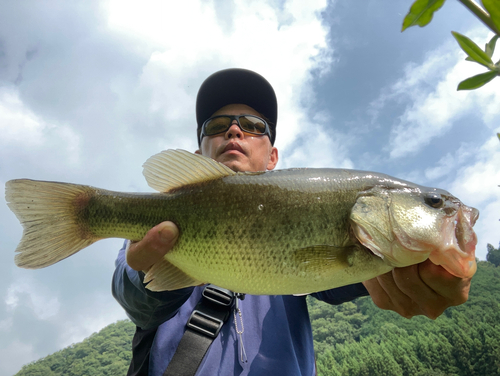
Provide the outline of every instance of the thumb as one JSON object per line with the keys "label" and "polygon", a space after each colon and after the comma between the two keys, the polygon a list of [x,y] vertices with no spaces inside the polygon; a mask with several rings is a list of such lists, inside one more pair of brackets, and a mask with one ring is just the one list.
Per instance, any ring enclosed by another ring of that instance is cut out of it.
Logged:
{"label": "thumb", "polygon": [[177,240],[179,233],[177,226],[172,222],[167,222],[161,223],[150,230],[141,241],[131,243],[127,251],[126,257],[128,265],[135,270],[148,270],[153,264],[157,262],[169,251],[173,248]]}
{"label": "thumb", "polygon": [[173,222],[167,221],[161,223],[154,228],[152,228],[156,230],[159,242],[163,244],[167,248],[167,252],[173,247],[179,235],[179,231],[177,226]]}

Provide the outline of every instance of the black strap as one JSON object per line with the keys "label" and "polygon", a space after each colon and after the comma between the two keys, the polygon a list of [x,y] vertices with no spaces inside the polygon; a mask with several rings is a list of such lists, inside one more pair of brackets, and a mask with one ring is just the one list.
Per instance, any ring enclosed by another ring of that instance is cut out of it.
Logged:
{"label": "black strap", "polygon": [[233,305],[234,295],[231,291],[213,285],[209,285],[202,291],[202,297],[192,313],[187,323],[185,332],[172,359],[167,367],[163,376],[194,376],[211,344],[219,333],[223,325],[229,317]]}
{"label": "black strap", "polygon": [[151,348],[157,331],[157,327],[150,329],[141,329],[140,327],[136,327],[136,331],[133,338],[132,343],[132,358],[129,369],[126,376],[148,376],[149,368],[149,357]]}

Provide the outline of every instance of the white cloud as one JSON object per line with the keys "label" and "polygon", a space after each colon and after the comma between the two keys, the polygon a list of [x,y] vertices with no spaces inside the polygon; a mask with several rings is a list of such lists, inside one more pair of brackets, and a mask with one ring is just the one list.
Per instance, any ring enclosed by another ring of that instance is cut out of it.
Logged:
{"label": "white cloud", "polygon": [[496,200],[492,200],[480,211],[480,218],[474,229],[478,237],[478,244],[476,248],[476,257],[482,260],[486,260],[487,248],[487,243],[491,244],[497,249],[500,241],[500,197],[497,196]]}
{"label": "white cloud", "polygon": [[[380,97],[371,104],[370,111],[375,122],[381,111],[386,110],[389,103],[406,103],[406,107],[391,131],[388,149],[391,158],[395,159],[417,154],[435,138],[441,136],[450,130],[457,120],[467,115],[473,114],[483,123],[493,128],[493,122],[497,122],[500,114],[500,80],[494,80],[478,90],[457,92],[456,88],[459,82],[471,76],[484,72],[485,68],[474,63],[464,61],[465,55],[453,39],[431,52],[421,65],[411,63],[405,69],[405,75],[389,88],[384,89]],[[482,29],[477,29],[467,33],[475,40],[488,40],[492,36]]]}
{"label": "white cloud", "polygon": [[[491,200],[500,198],[500,189],[498,186],[500,183],[500,169],[497,167],[500,166],[500,144],[497,136],[493,134],[482,147],[476,151],[475,159],[465,167],[460,170],[454,183],[451,189],[460,197],[468,197],[471,205],[481,205]],[[500,123],[498,129],[500,132]]]}
{"label": "white cloud", "polygon": [[[383,111],[390,111],[389,106],[404,106],[401,114],[391,130],[387,152],[396,163],[401,158],[418,157],[431,141],[446,134],[451,143],[461,139],[456,149],[441,156],[437,162],[425,168],[415,167],[406,178],[417,181],[426,181],[442,185],[466,204],[478,208],[481,214],[475,228],[478,238],[476,254],[480,259],[485,259],[487,242],[496,245],[500,231],[500,189],[498,185],[500,181],[500,146],[496,134],[500,129],[500,80],[496,79],[479,89],[472,91],[455,91],[458,83],[471,76],[484,72],[485,68],[475,63],[464,61],[465,55],[453,39],[429,53],[426,58],[420,65],[412,63],[406,67],[404,76],[388,88],[383,89],[379,98],[371,104],[370,110],[374,123]],[[476,120],[469,125],[470,136],[486,128],[490,138],[478,146],[477,141],[471,142],[466,134],[453,136],[454,128],[464,118]],[[482,46],[481,41],[487,41],[492,37],[482,28],[464,33]],[[444,137],[441,142],[449,142]],[[498,59],[498,50],[494,59]]]}
{"label": "white cloud", "polygon": [[[111,323],[120,320],[127,319],[126,315],[122,308],[105,292],[96,292],[92,297],[92,304],[83,305],[77,313],[69,309],[65,309],[63,320],[59,323],[60,331],[59,329],[58,347],[62,348],[81,341],[89,336],[93,333],[102,329]],[[100,307],[97,315],[95,311],[95,307]]]}
{"label": "white cloud", "polygon": [[61,157],[69,166],[78,164],[80,153],[80,136],[70,127],[65,125],[50,123],[44,120],[43,117],[37,114],[28,107],[21,99],[17,88],[10,86],[0,86],[0,135],[0,156],[5,155],[0,162],[0,166],[5,165],[4,169],[12,168],[12,160],[7,159],[8,155],[23,151],[32,155],[29,157],[35,165],[38,159],[37,154],[43,151],[50,150],[54,156],[52,163],[56,164],[61,163]]}
{"label": "white cloud", "polygon": [[319,112],[310,120],[306,120],[302,114],[295,114],[300,122],[304,125],[301,135],[300,141],[297,141],[292,147],[287,150],[286,158],[280,162],[279,168],[293,168],[300,167],[323,168],[330,168],[335,165],[338,168],[353,168],[353,162],[347,157],[349,145],[353,144],[351,139],[347,136],[337,132],[333,135],[328,134],[324,125],[331,122],[327,114]]}
{"label": "white cloud", "polygon": [[[366,160],[376,153],[368,140],[364,149],[356,148],[356,139],[382,134],[382,127],[352,136],[334,130],[328,114],[314,111],[313,77],[324,77],[332,62],[332,51],[327,42],[331,20],[322,20],[321,13],[327,6],[327,0],[187,1],[121,1],[73,3],[53,0],[49,13],[45,4],[17,8],[5,17],[11,8],[1,4],[0,35],[4,35],[0,49],[0,184],[11,178],[26,177],[62,180],[97,185],[103,188],[134,191],[148,189],[141,174],[141,164],[151,155],[164,148],[196,149],[194,104],[198,87],[208,75],[220,69],[238,67],[252,69],[264,75],[274,87],[279,98],[278,146],[282,160],[278,168],[305,166],[316,167],[334,166],[352,168],[356,153],[366,153]],[[0,319],[0,374],[13,374],[23,364],[78,341],[125,315],[108,291],[118,244],[102,242],[44,271],[13,271],[12,254],[20,237],[21,228],[5,205],[0,205],[0,270],[0,296],[4,297]],[[394,155],[411,156],[431,140],[446,131],[458,117],[473,109],[479,112],[477,118],[493,131],[498,127],[499,91],[493,82],[473,94],[455,93],[456,84],[469,75],[474,64],[465,62],[456,44],[452,42],[428,55],[423,63],[408,65],[405,75],[372,104],[373,117],[385,110],[392,116],[394,103],[403,106],[399,123],[395,125],[388,151]],[[494,141],[478,153],[466,143],[425,170],[426,179],[456,179],[449,189],[467,204],[479,206],[481,217],[476,229],[482,242],[498,243],[498,197],[495,192],[498,176],[491,166],[500,165]],[[424,169],[416,161],[405,177],[413,181],[424,179]],[[366,35],[365,44],[380,43],[370,35]],[[460,102],[465,94],[469,104]],[[358,52],[364,45],[353,45]],[[455,168],[455,174],[446,173]]]}
{"label": "white cloud", "polygon": [[9,330],[12,325],[12,323],[13,321],[11,317],[8,318],[0,321],[0,332],[2,332],[2,331],[6,332]]}
{"label": "white cloud", "polygon": [[452,173],[455,173],[458,167],[469,162],[474,156],[474,146],[467,144],[463,144],[453,153],[448,153],[445,155],[434,165],[425,169],[425,175],[426,179],[431,180],[436,180],[441,179]]}
{"label": "white cloud", "polygon": [[[475,230],[478,236],[478,245],[476,249],[476,256],[484,260],[486,256],[486,244],[489,243],[496,246],[500,240],[499,234],[500,234],[500,172],[500,143],[496,135],[492,135],[490,139],[478,150],[473,161],[459,170],[456,178],[450,187],[450,191],[462,200],[466,205],[477,207],[480,211],[480,217],[475,226]],[[500,131],[500,124],[497,130]]]}
{"label": "white cloud", "polygon": [[13,375],[19,371],[21,365],[28,363],[33,360],[37,359],[37,354],[35,353],[32,345],[25,343],[14,338],[7,347],[0,348],[0,374],[5,376],[9,375]]}
{"label": "white cloud", "polygon": [[[196,149],[194,104],[199,85],[210,74],[220,69],[238,67],[256,70],[271,82],[279,98],[278,146],[281,152],[294,143],[304,128],[305,114],[314,101],[311,70],[321,74],[328,70],[330,55],[326,42],[328,27],[322,23],[321,14],[328,1],[240,1],[233,2],[211,1],[156,2],[114,1],[79,6],[78,10],[64,1],[54,4],[47,18],[39,17],[39,8],[14,7],[9,17],[18,21],[0,25],[0,32],[7,37],[0,50],[7,55],[0,63],[8,65],[0,75],[0,182],[22,177],[90,184],[118,190],[141,190],[146,186],[141,174],[141,165],[146,158],[164,148]],[[2,247],[0,263],[8,272],[0,274],[0,295],[5,297],[0,314],[0,353],[9,354],[9,358],[0,355],[0,374],[12,374],[24,364],[77,341],[126,315],[109,293],[113,257],[117,251],[115,243],[92,247],[52,268],[38,272],[13,269],[12,255],[20,236],[20,226],[5,206],[0,208]],[[326,161],[336,158],[336,165],[350,163],[344,157],[334,154],[325,132],[318,128],[312,136],[321,138]],[[304,144],[307,154],[320,161],[311,139]],[[3,351],[13,342],[10,338],[19,338],[12,346],[24,354]],[[107,253],[96,255],[100,249]]]}
{"label": "white cloud", "polygon": [[0,143],[5,145],[14,143],[17,144],[31,146],[41,145],[44,142],[43,133],[47,125],[23,104],[18,95],[17,91],[12,87],[0,87],[0,135],[1,133]]}
{"label": "white cloud", "polygon": [[[150,96],[150,111],[161,111],[170,128],[178,129],[194,121],[194,103],[197,89],[202,80],[218,69],[233,67],[242,67],[257,71],[271,82],[279,98],[279,147],[284,149],[296,139],[300,126],[295,117],[286,116],[291,113],[301,112],[313,103],[314,97],[310,88],[312,77],[310,73],[313,68],[323,73],[327,71],[331,62],[326,40],[328,29],[322,24],[320,12],[326,7],[326,1],[303,2],[299,1],[286,1],[282,9],[274,7],[272,2],[263,0],[254,2],[240,1],[234,2],[223,21],[214,7],[191,1],[181,3],[147,2],[145,7],[135,2],[109,2],[109,27],[135,39],[137,43],[153,43],[156,49],[145,66],[141,76],[142,93]],[[280,132],[282,123],[287,131]]]}
{"label": "white cloud", "polygon": [[[457,93],[456,88],[457,82],[460,82],[461,78],[469,75],[470,71],[461,62],[451,69],[445,76],[428,94],[424,94],[421,90],[417,90],[421,95],[417,97],[412,95],[414,101],[412,106],[406,110],[400,118],[399,124],[394,127],[391,135],[390,146],[391,150],[390,155],[393,158],[397,158],[420,151],[422,147],[427,145],[432,139],[443,134],[452,126],[452,121],[459,117],[471,108],[473,104],[471,96],[471,92],[465,92]],[[459,54],[455,54],[458,61]],[[450,61],[449,57],[444,60]],[[414,89],[409,86],[408,90]]]}
{"label": "white cloud", "polygon": [[18,280],[9,286],[5,300],[6,305],[8,310],[15,310],[20,304],[25,309],[32,311],[36,318],[40,320],[46,320],[58,314],[60,309],[60,304],[58,296],[53,296],[52,292],[48,290],[38,283],[31,279],[25,279],[23,280]]}

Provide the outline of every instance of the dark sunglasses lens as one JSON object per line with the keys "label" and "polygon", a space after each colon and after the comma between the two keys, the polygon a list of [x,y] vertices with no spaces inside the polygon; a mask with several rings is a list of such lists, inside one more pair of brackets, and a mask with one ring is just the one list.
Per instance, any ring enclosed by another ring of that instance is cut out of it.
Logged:
{"label": "dark sunglasses lens", "polygon": [[231,123],[231,119],[228,117],[218,117],[208,121],[205,125],[205,134],[208,135],[213,135],[221,133],[226,131],[229,127]]}
{"label": "dark sunglasses lens", "polygon": [[264,122],[260,119],[256,117],[252,116],[243,116],[239,118],[239,122],[241,126],[242,129],[246,131],[258,134],[265,134],[266,128],[266,126]]}

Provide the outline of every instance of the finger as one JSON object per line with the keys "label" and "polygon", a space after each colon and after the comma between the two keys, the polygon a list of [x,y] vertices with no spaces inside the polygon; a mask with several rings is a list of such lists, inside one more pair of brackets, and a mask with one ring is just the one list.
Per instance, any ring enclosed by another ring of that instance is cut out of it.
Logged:
{"label": "finger", "polygon": [[[395,279],[395,275],[400,268],[395,268],[389,273],[378,277],[379,283],[386,293],[390,298],[393,308],[391,308],[405,318],[410,318],[414,316],[424,314],[424,313],[411,297],[407,295],[405,291],[400,288]],[[410,269],[407,278],[411,279],[410,275],[412,274]]]}
{"label": "finger", "polygon": [[438,295],[447,299],[448,303],[453,306],[462,304],[467,301],[470,289],[471,282],[471,278],[460,278],[453,275],[440,266],[434,264],[428,260],[427,261],[419,265],[419,273],[423,282],[438,294]]}
{"label": "finger", "polygon": [[177,226],[171,222],[163,222],[149,230],[145,237],[141,241],[130,244],[127,253],[127,262],[132,269],[137,270],[148,270],[151,266],[162,258],[167,252],[173,248],[178,237],[179,232]]}
{"label": "finger", "polygon": [[412,266],[401,268],[395,268],[393,271],[394,281],[399,290],[411,300],[415,306],[419,306],[419,311],[426,316],[432,319],[437,318],[449,306],[447,300],[438,294],[422,280],[419,271],[420,265],[412,265]]}
{"label": "finger", "polygon": [[404,296],[394,284],[392,272],[390,272],[373,279],[363,282],[364,285],[367,289],[375,305],[382,309],[395,311],[396,312],[404,317],[409,318],[422,313],[419,309],[408,297]]}
{"label": "finger", "polygon": [[363,284],[369,293],[372,300],[377,307],[387,310],[392,309],[392,303],[390,298],[385,291],[381,286],[377,278],[372,278],[374,279],[368,280],[363,282]]}
{"label": "finger", "polygon": [[424,315],[432,319],[434,319],[441,315],[448,307],[461,304],[467,300],[470,287],[470,279],[463,279],[453,276],[440,266],[437,266],[428,260],[420,264],[404,268],[398,268],[394,270],[394,278],[395,282],[402,292],[410,298],[413,302],[419,306]]}

